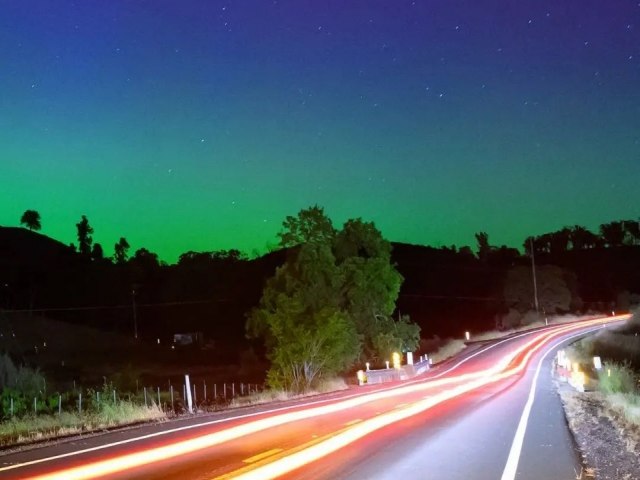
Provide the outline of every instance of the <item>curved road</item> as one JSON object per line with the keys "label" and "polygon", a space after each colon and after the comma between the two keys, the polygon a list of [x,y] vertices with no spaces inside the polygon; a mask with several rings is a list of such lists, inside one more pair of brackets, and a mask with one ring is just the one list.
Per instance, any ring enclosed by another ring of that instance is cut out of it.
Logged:
{"label": "curved road", "polygon": [[560,346],[608,325],[617,324],[627,319],[625,315],[550,327],[467,349],[464,354],[410,381],[351,389],[316,400],[230,411],[215,415],[87,437],[0,456],[0,478],[74,479],[105,478],[154,478],[207,479],[223,478],[370,479],[430,478],[437,479],[575,479],[580,465],[551,376],[554,353]]}

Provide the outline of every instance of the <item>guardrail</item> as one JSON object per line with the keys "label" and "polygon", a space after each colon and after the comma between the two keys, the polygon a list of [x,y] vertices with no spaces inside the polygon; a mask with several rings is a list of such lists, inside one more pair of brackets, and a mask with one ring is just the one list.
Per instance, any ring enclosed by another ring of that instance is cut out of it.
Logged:
{"label": "guardrail", "polygon": [[413,364],[408,364],[397,367],[399,368],[390,367],[382,369],[373,369],[361,370],[358,374],[359,385],[372,384],[376,384],[409,379],[414,377],[423,373],[431,368],[431,360],[426,356],[420,357],[419,361]]}

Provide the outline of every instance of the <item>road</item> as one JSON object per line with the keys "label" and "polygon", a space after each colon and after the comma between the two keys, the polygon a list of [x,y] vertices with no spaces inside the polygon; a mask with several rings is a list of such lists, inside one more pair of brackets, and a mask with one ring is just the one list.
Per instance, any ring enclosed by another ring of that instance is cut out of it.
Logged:
{"label": "road", "polygon": [[575,479],[580,465],[552,379],[551,364],[556,348],[596,329],[624,321],[627,317],[611,317],[575,324],[557,326],[470,348],[462,355],[411,381],[357,388],[318,399],[232,411],[221,414],[87,437],[0,456],[0,478],[73,479],[93,478],[196,479],[238,478],[247,479],[287,478],[306,479],[394,479],[405,478],[462,479]]}

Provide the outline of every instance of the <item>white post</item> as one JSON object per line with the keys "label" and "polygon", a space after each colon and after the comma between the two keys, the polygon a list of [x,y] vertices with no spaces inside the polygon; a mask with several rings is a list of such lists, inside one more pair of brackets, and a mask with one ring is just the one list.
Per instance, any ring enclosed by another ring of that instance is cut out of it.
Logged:
{"label": "white post", "polygon": [[366,362],[366,371],[370,371],[370,362]]}
{"label": "white post", "polygon": [[602,369],[602,365],[601,358],[598,356],[594,356],[593,359],[594,366],[596,370],[600,370]]}
{"label": "white post", "polygon": [[190,383],[189,376],[187,373],[185,376],[185,387],[187,399],[188,409],[189,413],[193,413],[193,405],[191,393],[191,388]]}
{"label": "white post", "polygon": [[391,363],[387,360],[386,362],[385,360],[386,365],[386,369],[389,369],[389,363]]}
{"label": "white post", "polygon": [[412,365],[414,364],[413,359],[413,353],[411,352],[407,352],[407,365]]}
{"label": "white post", "polygon": [[469,341],[470,339],[470,332],[468,331],[465,332],[465,337],[466,341]]}

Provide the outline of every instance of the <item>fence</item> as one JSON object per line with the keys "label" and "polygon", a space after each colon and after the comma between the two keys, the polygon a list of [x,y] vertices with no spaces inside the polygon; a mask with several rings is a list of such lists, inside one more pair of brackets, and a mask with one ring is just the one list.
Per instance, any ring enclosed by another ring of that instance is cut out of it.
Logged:
{"label": "fence", "polygon": [[[148,385],[137,385],[134,392],[119,390],[106,382],[101,388],[83,388],[74,381],[72,389],[47,395],[45,387],[34,395],[24,394],[12,389],[4,389],[0,398],[0,417],[7,418],[29,414],[55,414],[60,415],[64,412],[72,412],[80,414],[100,411],[104,406],[113,406],[125,401],[133,405],[150,407],[156,405],[168,414],[179,414],[188,411],[186,388],[185,383],[174,383],[169,381],[163,387]],[[263,385],[242,382],[222,383],[208,382],[205,380],[197,380],[189,385],[194,411],[213,410],[227,406],[234,398],[250,395],[263,390]]]}

